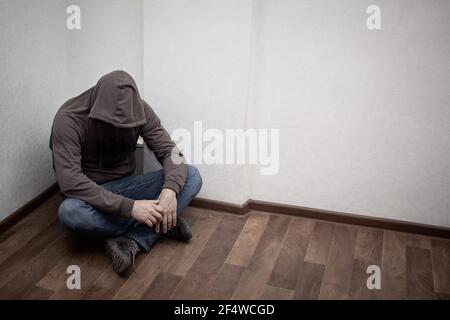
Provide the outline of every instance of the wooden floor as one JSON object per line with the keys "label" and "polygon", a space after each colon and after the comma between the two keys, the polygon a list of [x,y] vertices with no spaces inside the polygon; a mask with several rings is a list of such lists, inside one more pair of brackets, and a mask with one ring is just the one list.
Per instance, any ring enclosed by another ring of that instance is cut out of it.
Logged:
{"label": "wooden floor", "polygon": [[[141,254],[136,262],[136,270],[127,278],[118,277],[112,270],[108,259],[103,251],[102,243],[78,238],[65,231],[57,222],[57,199],[56,195],[24,219],[0,236],[0,299],[260,299],[450,299],[450,240],[415,235],[260,212],[252,212],[245,216],[241,216],[189,207],[185,214],[193,229],[193,239],[189,245],[168,240],[160,240],[149,254]],[[74,264],[81,267],[81,290],[68,290],[66,286],[66,267]],[[367,277],[366,270],[369,265],[381,266],[381,290],[368,290],[366,286]]]}

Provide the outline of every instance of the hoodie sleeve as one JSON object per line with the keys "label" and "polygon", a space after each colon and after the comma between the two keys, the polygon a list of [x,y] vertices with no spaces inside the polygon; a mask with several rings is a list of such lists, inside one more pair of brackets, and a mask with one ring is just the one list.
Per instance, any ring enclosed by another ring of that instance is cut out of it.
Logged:
{"label": "hoodie sleeve", "polygon": [[117,214],[126,217],[130,217],[134,202],[133,200],[108,191],[93,181],[83,173],[81,166],[81,137],[76,129],[77,125],[70,117],[63,115],[57,115],[54,120],[51,143],[53,154],[53,161],[57,180],[61,190],[66,196],[80,199],[88,203],[100,211],[112,214]]}
{"label": "hoodie sleeve", "polygon": [[184,157],[175,144],[168,133],[163,127],[159,118],[149,105],[145,103],[145,111],[147,122],[140,130],[140,134],[149,148],[154,152],[156,157],[163,167],[165,178],[162,188],[168,188],[173,190],[178,195],[184,186],[187,174],[187,168]]}

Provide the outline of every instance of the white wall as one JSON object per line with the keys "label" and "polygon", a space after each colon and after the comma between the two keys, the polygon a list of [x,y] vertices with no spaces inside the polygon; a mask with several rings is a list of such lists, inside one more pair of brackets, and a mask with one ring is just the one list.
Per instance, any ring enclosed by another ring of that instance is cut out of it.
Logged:
{"label": "white wall", "polygon": [[[202,120],[204,129],[215,128],[223,130],[227,128],[245,128],[246,124],[249,50],[250,48],[251,0],[199,0],[195,1],[181,0],[144,1],[144,97],[160,117],[164,125],[170,132],[178,128],[185,128],[193,132],[194,120]],[[221,166],[198,165],[205,181],[201,196],[209,198],[240,203],[247,199],[246,187],[250,184],[245,180],[245,165]]]}
{"label": "white wall", "polygon": [[114,70],[123,69],[134,77],[139,88],[142,89],[143,69],[142,44],[142,0],[76,0],[68,3],[80,6],[82,13],[82,30],[68,32],[66,37],[68,61],[70,87],[74,95],[80,93],[96,83],[101,76]]}
{"label": "white wall", "polygon": [[65,81],[66,75],[66,57],[64,43],[64,19],[65,7],[63,2],[50,0],[40,1],[38,6],[36,1],[11,1],[0,1],[0,89],[0,141],[1,145],[0,160],[0,220],[4,218],[50,186],[54,181],[51,166],[51,159],[48,147],[48,140],[51,121],[55,108],[63,103],[68,91]]}
{"label": "white wall", "polygon": [[[135,76],[138,86],[142,86],[142,0],[124,1],[96,0],[92,1],[30,0],[1,0],[0,5],[0,139],[0,220],[5,218],[55,182],[48,142],[53,117],[57,109],[68,99],[93,86],[100,76],[115,69],[125,69]],[[69,4],[78,4],[81,8],[82,30],[69,31],[66,27],[66,9]]]}
{"label": "white wall", "polygon": [[191,129],[194,120],[203,120],[206,126],[218,128],[280,128],[280,174],[273,176],[260,176],[256,167],[200,166],[205,180],[202,197],[239,203],[248,198],[445,226],[450,226],[450,108],[449,73],[450,39],[449,29],[450,1],[376,1],[382,10],[382,31],[369,31],[366,27],[366,8],[374,2],[356,0],[338,1],[327,0],[315,1],[282,0],[228,1],[144,0],[144,78],[145,96],[161,116],[170,130],[182,127]]}
{"label": "white wall", "polygon": [[276,0],[256,1],[258,41],[256,45],[258,73],[258,92],[251,110],[257,117],[257,125],[264,127],[277,127],[281,129],[280,173],[275,176],[252,175],[252,198],[332,210],[446,226],[450,226],[450,63],[450,1],[377,1],[382,13],[382,30],[373,32],[365,27],[365,8],[374,2],[355,0],[342,2],[329,0],[314,1]]}

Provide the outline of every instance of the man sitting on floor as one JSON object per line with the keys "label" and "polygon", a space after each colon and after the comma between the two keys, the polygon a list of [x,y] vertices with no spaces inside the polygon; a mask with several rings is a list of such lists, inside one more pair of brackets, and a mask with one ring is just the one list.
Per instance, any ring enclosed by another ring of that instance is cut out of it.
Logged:
{"label": "man sitting on floor", "polygon": [[[179,216],[199,191],[202,184],[201,176],[195,167],[185,164],[183,156],[162,126],[158,117],[151,108],[140,96],[133,78],[124,71],[115,71],[102,77],[95,86],[78,96],[67,101],[58,111],[54,119],[50,141],[50,145],[53,155],[53,164],[60,189],[65,197],[59,208],[59,220],[66,228],[84,235],[104,238],[106,250],[112,260],[113,269],[120,274],[124,274],[134,262],[135,257],[142,247],[147,253],[161,235],[183,241],[189,241],[192,236],[188,223]],[[136,165],[134,153],[139,135],[155,154],[164,169],[139,176],[133,176]]]}

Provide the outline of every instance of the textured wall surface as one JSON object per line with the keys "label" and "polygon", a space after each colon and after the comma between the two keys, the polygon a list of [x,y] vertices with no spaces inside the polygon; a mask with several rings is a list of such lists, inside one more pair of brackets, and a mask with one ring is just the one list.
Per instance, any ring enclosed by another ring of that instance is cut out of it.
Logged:
{"label": "textured wall surface", "polygon": [[445,226],[450,226],[450,65],[447,60],[450,55],[450,1],[376,1],[381,8],[382,28],[378,31],[370,31],[366,26],[366,9],[373,2],[356,0],[338,1],[259,0],[251,1],[178,1],[144,0],[144,76],[145,96],[163,117],[169,129],[186,128],[192,131],[193,120],[202,120],[207,128],[280,128],[280,169],[277,175],[261,176],[256,166],[200,166],[205,182],[200,196],[214,199],[239,203],[248,198]]}
{"label": "textured wall surface", "polygon": [[274,176],[251,175],[251,198],[423,223],[450,227],[450,18],[450,1],[424,1],[420,0],[376,1],[381,8],[382,26],[380,31],[369,31],[366,27],[366,8],[374,2],[356,0],[346,1],[287,1],[266,0],[255,2],[256,41],[255,45],[258,89],[250,113],[256,117],[258,127],[281,127],[280,160],[280,173]]}
{"label": "textured wall surface", "polygon": [[131,73],[136,79],[138,86],[142,86],[142,1],[97,0],[76,2],[81,8],[81,30],[69,31],[66,27],[66,7],[73,2],[57,0],[1,0],[0,5],[0,117],[1,121],[0,132],[1,151],[0,156],[0,221],[32,199],[56,181],[51,166],[51,154],[47,144],[54,113],[66,100],[80,93],[96,83],[100,76],[115,69],[124,69]]}
{"label": "textured wall surface", "polygon": [[[185,128],[193,134],[194,121],[202,119],[204,129],[215,128],[222,130],[229,128],[246,128],[249,53],[251,26],[251,0],[212,1],[208,0],[190,1],[160,1],[144,1],[144,96],[160,117],[169,132],[179,128]],[[218,166],[214,165],[197,165],[202,173],[205,187],[201,191],[201,197],[240,203],[246,200],[248,183],[245,174],[245,165]]]}
{"label": "textured wall surface", "polygon": [[122,69],[130,73],[135,79],[138,86],[141,91],[143,74],[142,61],[142,0],[125,1],[121,0],[76,0],[82,11],[82,30],[67,32],[67,58],[70,75],[68,79],[73,95],[80,93],[96,83],[101,76],[114,70]]}
{"label": "textured wall surface", "polygon": [[1,151],[0,156],[0,219],[4,218],[50,186],[54,181],[48,144],[49,132],[53,115],[57,107],[63,103],[68,93],[66,81],[67,71],[65,43],[65,7],[63,1],[47,1],[34,1],[0,1],[0,46],[0,117],[1,121],[0,130]]}

